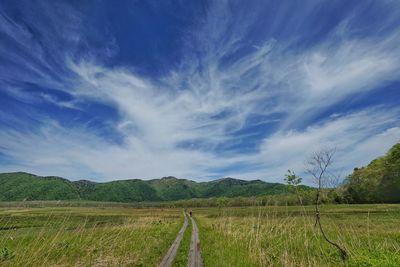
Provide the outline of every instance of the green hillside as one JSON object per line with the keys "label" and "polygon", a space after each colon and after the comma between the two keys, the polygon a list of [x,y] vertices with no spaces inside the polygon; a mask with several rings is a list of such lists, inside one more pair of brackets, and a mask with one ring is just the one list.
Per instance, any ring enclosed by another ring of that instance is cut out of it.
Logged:
{"label": "green hillside", "polygon": [[287,186],[282,184],[264,182],[260,180],[247,181],[230,178],[226,178],[208,182],[203,182],[199,183],[184,179],[178,179],[174,177],[167,177],[145,181],[137,179],[115,181],[103,183],[99,183],[83,180],[73,182],[63,178],[57,177],[43,177],[21,172],[15,173],[6,173],[0,174],[0,201],[43,200],[88,200],[99,201],[122,202],[161,201],[169,201],[196,198],[254,196],[278,194],[287,192]]}
{"label": "green hillside", "polygon": [[352,174],[348,176],[343,187],[344,191],[344,197],[348,203],[377,203],[381,202],[392,203],[400,203],[400,143],[396,143],[384,156],[375,159],[368,164],[368,166],[359,168],[355,168]]}
{"label": "green hillside", "polygon": [[157,201],[161,199],[157,194],[154,188],[151,187],[147,182],[140,180],[126,180],[124,181],[114,181],[106,183],[98,183],[94,185],[94,189],[92,192],[82,195],[82,198],[86,200],[102,201],[113,202],[129,202],[152,201]]}
{"label": "green hillside", "polygon": [[182,179],[178,179],[174,177],[168,176],[170,177],[165,177],[161,179],[150,180],[149,183],[156,191],[161,200],[175,200],[195,198],[200,196],[197,191],[197,183],[189,180]]}
{"label": "green hillside", "polygon": [[263,195],[268,194],[268,195],[275,194],[283,193],[287,192],[287,186],[282,184],[276,183],[266,183],[260,180],[247,181],[230,178],[226,178],[218,180],[199,184],[199,188],[200,192],[203,197],[212,197],[216,196],[233,197],[243,196],[243,197]]}
{"label": "green hillside", "polygon": [[0,201],[11,201],[34,200],[66,200],[79,199],[79,194],[74,184],[67,180],[59,177],[40,177],[26,173],[19,172],[15,173],[6,173],[0,174]]}

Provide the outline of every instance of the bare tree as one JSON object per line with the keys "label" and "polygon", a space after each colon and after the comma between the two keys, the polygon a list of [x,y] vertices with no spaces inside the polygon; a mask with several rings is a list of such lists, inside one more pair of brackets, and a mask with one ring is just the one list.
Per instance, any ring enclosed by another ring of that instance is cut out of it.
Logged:
{"label": "bare tree", "polygon": [[337,180],[337,177],[329,173],[329,168],[332,163],[332,159],[335,153],[336,149],[330,149],[326,148],[316,152],[315,152],[307,163],[307,172],[312,175],[315,180],[316,184],[318,185],[315,202],[315,219],[316,217],[315,226],[318,225],[321,232],[325,240],[330,244],[336,247],[339,251],[343,260],[347,259],[348,257],[346,250],[336,243],[330,240],[327,236],[323,228],[321,221],[320,211],[320,207],[322,188],[327,185],[331,183],[331,179]]}

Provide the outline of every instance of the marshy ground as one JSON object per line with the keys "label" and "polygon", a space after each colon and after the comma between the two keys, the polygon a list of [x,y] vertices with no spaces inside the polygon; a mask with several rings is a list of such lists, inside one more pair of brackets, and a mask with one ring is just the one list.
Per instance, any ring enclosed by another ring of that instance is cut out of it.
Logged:
{"label": "marshy ground", "polygon": [[[400,205],[331,205],[323,206],[321,218],[328,236],[343,245],[349,253],[349,259],[343,263],[335,249],[325,242],[315,226],[313,206],[301,207],[285,207],[279,206],[231,208],[226,207],[194,209],[194,217],[199,228],[199,235],[204,266],[400,266]],[[0,266],[157,266],[175,239],[184,221],[181,209],[138,209],[119,207],[84,207],[20,208],[0,208]],[[186,266],[188,258],[192,227],[190,223],[185,232],[172,266]]]}

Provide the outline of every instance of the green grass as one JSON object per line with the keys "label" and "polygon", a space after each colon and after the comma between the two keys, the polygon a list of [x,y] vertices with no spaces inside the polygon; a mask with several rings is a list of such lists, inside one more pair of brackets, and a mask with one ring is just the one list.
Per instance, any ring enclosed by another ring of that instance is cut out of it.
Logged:
{"label": "green grass", "polygon": [[[206,266],[336,266],[391,266],[395,267],[400,266],[400,205],[381,205],[327,205],[322,207],[322,221],[328,236],[346,248],[350,257],[344,263],[340,258],[337,250],[325,242],[318,230],[314,226],[314,216],[313,207],[279,206],[228,208],[209,208],[195,209],[194,214],[199,226],[202,255]],[[182,225],[183,219],[181,211],[177,209],[137,209],[122,207],[58,207],[36,208],[0,208],[0,266],[156,266],[160,261],[175,238]],[[187,262],[192,227],[189,223],[173,266],[185,266]]]}
{"label": "green grass", "polygon": [[160,210],[154,209],[146,210],[118,208],[48,208],[32,209],[0,209],[0,266],[155,266],[161,259],[174,239],[181,226],[181,213],[177,210]]}
{"label": "green grass", "polygon": [[183,267],[187,266],[189,249],[190,248],[190,244],[192,232],[192,224],[190,218],[188,218],[188,225],[186,230],[184,234],[175,259],[173,263],[173,267]]}
{"label": "green grass", "polygon": [[350,254],[349,260],[343,263],[336,249],[326,243],[314,225],[314,220],[312,207],[271,207],[249,208],[202,209],[195,211],[199,218],[200,236],[204,261],[206,266],[394,266],[400,266],[400,205],[344,205],[340,206],[323,206],[322,220],[329,237],[343,245]]}

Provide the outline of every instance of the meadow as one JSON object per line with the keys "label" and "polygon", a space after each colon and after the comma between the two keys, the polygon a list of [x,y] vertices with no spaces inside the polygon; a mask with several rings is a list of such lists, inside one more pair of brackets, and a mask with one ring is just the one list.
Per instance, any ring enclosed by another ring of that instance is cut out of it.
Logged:
{"label": "meadow", "polygon": [[59,207],[57,208],[28,208],[0,209],[0,266],[155,266],[173,241],[183,221],[180,210],[144,209],[120,208],[103,208],[97,207],[89,208]]}
{"label": "meadow", "polygon": [[326,242],[322,237],[315,224],[314,211],[312,206],[300,207],[278,206],[243,208],[203,209],[197,211],[200,228],[200,239],[202,243],[202,252],[206,266],[394,266],[400,266],[400,205],[381,205],[328,205],[322,207],[321,219],[328,236],[345,247],[349,254],[348,260],[342,261],[337,250]]}
{"label": "meadow", "polygon": [[[205,266],[400,266],[400,205],[325,205],[321,207],[321,219],[328,236],[345,247],[349,254],[349,259],[342,262],[336,249],[325,242],[315,225],[313,206],[278,206],[198,208],[193,210],[200,232],[201,251]],[[175,238],[183,222],[182,209],[137,208],[125,207],[2,207],[0,211],[0,266],[157,266]],[[186,266],[191,230],[190,224],[184,235],[173,266]]]}

